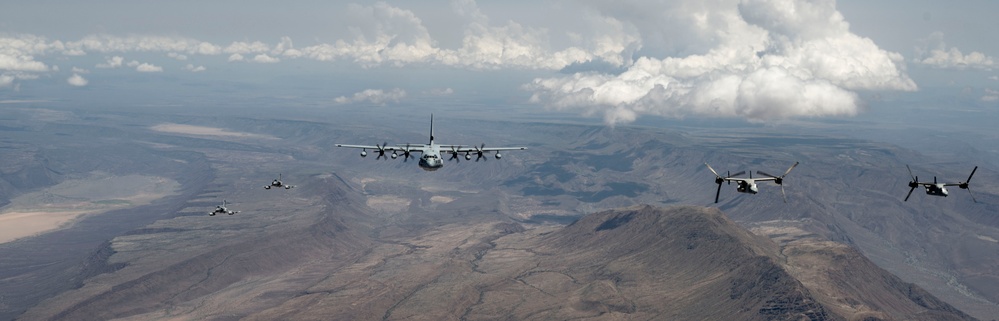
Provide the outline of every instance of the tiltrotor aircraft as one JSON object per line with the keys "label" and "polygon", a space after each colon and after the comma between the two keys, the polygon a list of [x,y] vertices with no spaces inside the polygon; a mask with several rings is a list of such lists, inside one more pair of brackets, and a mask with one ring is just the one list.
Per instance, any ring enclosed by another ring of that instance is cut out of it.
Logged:
{"label": "tiltrotor aircraft", "polygon": [[239,212],[240,211],[235,211],[227,209],[226,206],[226,202],[227,201],[223,200],[221,205],[217,205],[215,209],[213,211],[208,213],[209,216],[213,216],[217,214],[225,214],[232,215]]}
{"label": "tiltrotor aircraft", "polygon": [[281,175],[279,172],[279,178],[272,181],[269,185],[265,185],[264,188],[266,189],[279,188],[290,189],[296,186],[292,185],[288,185],[283,183],[281,179]]}
{"label": "tiltrotor aircraft", "polygon": [[924,188],[927,195],[941,196],[945,197],[949,195],[949,193],[945,186],[957,186],[962,189],[967,189],[972,197],[973,201],[978,203],[970,189],[969,182],[977,169],[976,165],[965,182],[955,183],[938,183],[936,177],[934,176],[933,182],[919,182],[918,177],[913,175],[911,170],[907,164],[906,166],[912,180],[908,185],[910,189],[904,201],[908,200],[915,188],[919,187],[921,184]]}
{"label": "tiltrotor aircraft", "polygon": [[742,193],[757,194],[759,190],[756,182],[761,181],[774,181],[774,183],[781,186],[782,195],[785,203],[786,203],[786,195],[782,184],[784,177],[800,163],[796,162],[781,176],[775,176],[761,171],[757,171],[757,174],[765,176],[761,178],[753,178],[751,170],[748,178],[736,177],[745,173],[745,170],[734,174],[729,174],[725,177],[720,176],[712,167],[705,162],[705,164],[708,168],[716,177],[715,182],[718,186],[718,188],[716,192],[715,203],[718,203],[720,194],[721,184],[726,181],[730,184],[734,181],[738,183],[737,191]]}
{"label": "tiltrotor aircraft", "polygon": [[421,155],[418,165],[426,171],[434,171],[444,166],[443,153],[450,153],[451,157],[447,160],[455,160],[461,162],[457,154],[464,153],[464,159],[471,160],[473,154],[476,155],[475,161],[482,159],[489,159],[484,156],[491,152],[495,152],[494,157],[499,160],[502,156],[499,151],[514,150],[526,150],[526,147],[485,147],[485,143],[479,146],[465,147],[461,145],[445,145],[434,143],[433,126],[433,115],[431,115],[430,136],[430,140],[428,144],[416,144],[412,143],[402,144],[395,146],[390,146],[386,143],[372,146],[368,145],[356,145],[336,144],[337,147],[356,148],[361,148],[362,150],[360,154],[363,158],[367,156],[367,149],[371,149],[378,155],[375,159],[382,159],[387,151],[391,152],[390,156],[393,160],[400,156],[406,161],[412,157],[412,153],[419,152]]}

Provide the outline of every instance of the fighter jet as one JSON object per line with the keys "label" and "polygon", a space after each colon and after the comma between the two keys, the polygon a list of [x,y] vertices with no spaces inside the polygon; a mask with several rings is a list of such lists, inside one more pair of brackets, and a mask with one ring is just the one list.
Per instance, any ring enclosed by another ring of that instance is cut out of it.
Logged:
{"label": "fighter jet", "polygon": [[735,174],[730,174],[726,177],[722,177],[709,165],[705,161],[705,164],[708,168],[716,177],[715,182],[718,186],[716,193],[715,203],[718,203],[720,194],[721,184],[727,181],[730,185],[732,181],[738,182],[737,191],[742,193],[757,194],[759,190],[756,182],[761,181],[774,181],[774,183],[781,186],[782,195],[785,203],[787,203],[786,196],[782,183],[785,176],[799,164],[798,162],[794,163],[782,176],[776,176],[759,171],[757,171],[757,174],[765,176],[761,178],[752,178],[752,172],[750,172],[748,178],[736,177],[745,173],[745,171],[741,171]]}
{"label": "fighter jet", "polygon": [[279,178],[272,181],[269,185],[265,185],[264,188],[266,189],[279,188],[290,189],[296,186],[292,185],[288,185],[283,183],[281,179],[281,175],[279,172]]}
{"label": "fighter jet", "polygon": [[390,156],[393,160],[402,155],[404,162],[411,158],[413,153],[419,152],[421,155],[418,166],[427,171],[435,171],[444,166],[443,154],[450,152],[451,156],[448,160],[460,161],[459,154],[463,153],[464,160],[471,160],[474,154],[476,157],[475,161],[489,159],[485,156],[491,152],[495,152],[494,157],[499,160],[502,156],[499,151],[514,150],[526,150],[526,147],[485,147],[485,143],[479,146],[465,147],[461,145],[448,145],[435,143],[433,132],[433,115],[431,115],[430,136],[430,140],[428,144],[417,144],[413,143],[401,144],[394,146],[390,146],[386,143],[372,146],[368,145],[356,145],[336,144],[337,147],[354,148],[361,148],[361,157],[366,157],[368,154],[366,149],[370,149],[378,155],[375,159],[382,159],[386,152],[391,152]]}
{"label": "fighter jet", "polygon": [[933,182],[919,182],[918,177],[914,176],[908,165],[906,165],[908,171],[912,179],[909,183],[910,190],[907,195],[904,201],[908,200],[915,188],[919,187],[921,184],[924,188],[927,195],[941,196],[945,197],[949,195],[949,193],[945,186],[957,186],[962,189],[967,189],[974,202],[977,203],[977,201],[971,192],[969,184],[972,177],[977,169],[976,165],[973,170],[965,182],[955,183],[938,183],[935,175]]}
{"label": "fighter jet", "polygon": [[226,208],[226,202],[227,201],[223,200],[221,205],[217,205],[215,209],[213,211],[208,213],[209,216],[214,216],[217,214],[225,214],[232,215],[239,212],[240,211],[233,211]]}

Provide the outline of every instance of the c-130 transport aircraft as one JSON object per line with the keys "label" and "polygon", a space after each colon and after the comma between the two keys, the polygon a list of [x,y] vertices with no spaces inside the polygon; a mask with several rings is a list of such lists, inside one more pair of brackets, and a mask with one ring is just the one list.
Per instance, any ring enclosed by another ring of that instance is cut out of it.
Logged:
{"label": "c-130 transport aircraft", "polygon": [[390,146],[386,143],[372,146],[368,145],[358,145],[336,144],[337,147],[354,148],[361,148],[362,150],[360,154],[363,158],[367,156],[367,149],[371,149],[379,155],[375,159],[380,159],[385,156],[385,151],[391,151],[390,158],[395,159],[400,156],[404,157],[404,161],[408,161],[412,153],[417,152],[422,153],[418,165],[426,171],[435,171],[444,166],[443,153],[450,153],[451,157],[447,160],[453,160],[460,161],[458,154],[463,153],[466,160],[471,160],[473,154],[476,155],[475,161],[482,159],[490,152],[495,152],[494,157],[499,160],[502,156],[499,151],[514,150],[526,150],[526,147],[485,147],[485,143],[479,146],[465,147],[461,145],[448,145],[438,144],[434,142],[433,126],[433,116],[431,113],[430,140],[428,144],[417,144],[413,143],[399,144],[396,146]]}

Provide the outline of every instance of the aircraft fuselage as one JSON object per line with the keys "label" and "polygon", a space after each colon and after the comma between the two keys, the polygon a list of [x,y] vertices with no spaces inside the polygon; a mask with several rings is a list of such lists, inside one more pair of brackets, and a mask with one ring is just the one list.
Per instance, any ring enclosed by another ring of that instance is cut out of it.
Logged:
{"label": "aircraft fuselage", "polygon": [[944,184],[924,184],[926,194],[930,195],[948,197],[949,193]]}
{"label": "aircraft fuselage", "polygon": [[418,165],[423,169],[427,171],[435,171],[441,168],[444,164],[443,160],[441,156],[439,147],[435,144],[431,144],[430,148],[426,151],[424,151],[421,157]]}
{"label": "aircraft fuselage", "polygon": [[757,194],[759,190],[757,184],[752,180],[740,180],[738,183],[737,191],[741,193]]}

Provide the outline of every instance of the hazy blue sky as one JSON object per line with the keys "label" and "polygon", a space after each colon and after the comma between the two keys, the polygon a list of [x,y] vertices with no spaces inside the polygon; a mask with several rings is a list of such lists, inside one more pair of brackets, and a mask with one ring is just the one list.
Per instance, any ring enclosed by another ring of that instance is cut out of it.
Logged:
{"label": "hazy blue sky", "polygon": [[756,121],[805,117],[850,116],[861,112],[871,99],[925,94],[927,88],[953,88],[953,95],[974,96],[974,104],[999,107],[999,72],[995,71],[999,46],[998,1],[830,1],[826,0],[530,1],[293,1],[39,1],[0,3],[0,101],[90,99],[146,100],[151,104],[236,101],[247,97],[321,106],[449,101],[484,96],[602,118],[609,123],[628,123],[643,115],[736,117]]}

